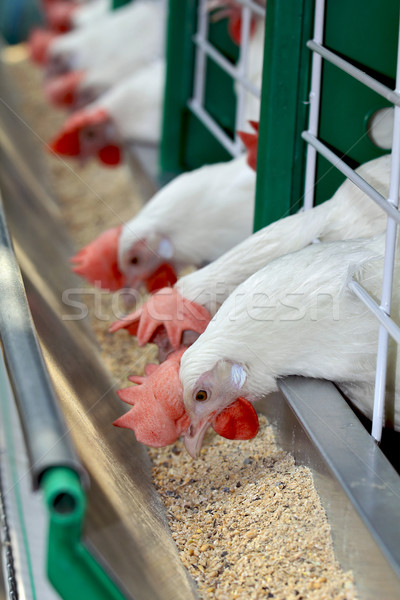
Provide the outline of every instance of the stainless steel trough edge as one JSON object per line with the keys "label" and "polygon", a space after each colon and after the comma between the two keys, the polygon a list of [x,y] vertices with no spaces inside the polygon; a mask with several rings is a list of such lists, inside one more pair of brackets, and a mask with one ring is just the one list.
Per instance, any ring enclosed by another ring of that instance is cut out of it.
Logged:
{"label": "stainless steel trough edge", "polygon": [[342,567],[353,571],[357,589],[362,600],[394,600],[400,596],[400,477],[347,404],[335,386],[329,382],[298,377],[289,377],[278,382],[282,393],[265,398],[258,407],[276,427],[277,439],[284,449],[292,453],[298,463],[308,466],[313,473],[314,481],[330,523],[335,553]]}

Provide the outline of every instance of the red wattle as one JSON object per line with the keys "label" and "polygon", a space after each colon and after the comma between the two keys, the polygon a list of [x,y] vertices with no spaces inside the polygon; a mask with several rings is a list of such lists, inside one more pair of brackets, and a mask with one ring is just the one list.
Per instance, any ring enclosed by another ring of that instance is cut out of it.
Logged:
{"label": "red wattle", "polygon": [[122,154],[120,148],[115,145],[108,145],[100,150],[98,153],[98,157],[102,163],[108,166],[115,166],[121,163],[122,158]]}
{"label": "red wattle", "polygon": [[147,289],[149,293],[153,293],[165,287],[171,287],[175,284],[177,280],[177,276],[173,267],[168,263],[164,263],[159,266],[157,270],[152,273],[145,281]]}
{"label": "red wattle", "polygon": [[257,435],[259,428],[259,424],[257,414],[252,404],[244,398],[240,397],[231,405],[222,411],[214,420],[212,425],[214,429],[219,435],[228,439],[247,440],[251,439]]}

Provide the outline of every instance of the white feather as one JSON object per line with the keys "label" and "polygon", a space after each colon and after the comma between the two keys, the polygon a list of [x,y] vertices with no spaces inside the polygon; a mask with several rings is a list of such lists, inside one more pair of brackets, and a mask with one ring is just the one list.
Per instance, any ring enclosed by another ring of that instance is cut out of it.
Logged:
{"label": "white feather", "polygon": [[165,25],[165,0],[137,0],[132,3],[108,13],[97,19],[90,25],[72,31],[56,38],[52,43],[49,50],[50,59],[59,56],[68,57],[71,70],[87,69],[96,65],[103,65],[107,62],[118,62],[119,55],[126,49],[131,53],[132,65],[132,70],[145,65],[149,60],[153,60],[157,56],[162,56],[163,52]]}
{"label": "white feather", "polygon": [[[261,91],[263,59],[264,54],[265,20],[258,18],[256,22],[255,30],[253,34],[249,39],[248,52],[246,64],[246,76],[249,82]],[[242,130],[252,132],[252,128],[248,123],[249,120],[258,121],[260,113],[260,98],[256,96],[251,92],[246,90],[244,95],[243,122]],[[240,85],[238,81],[235,85],[237,94]]]}
{"label": "white feather", "polygon": [[[323,204],[309,211],[301,212],[278,221],[261,230],[228,252],[213,263],[196,272],[181,278],[175,286],[182,296],[203,305],[213,314],[227,297],[242,281],[277,257],[299,249],[311,243],[316,238],[325,241],[354,238],[370,237],[383,231],[386,225],[385,213],[375,203],[350,181],[346,180],[339,188],[331,199]],[[388,195],[391,155],[386,155],[362,165],[357,170],[358,174],[364,178],[384,196]]]}
{"label": "white feather", "polygon": [[72,21],[73,27],[82,27],[89,26],[97,19],[102,17],[107,14],[110,10],[110,0],[94,0],[77,8],[72,15]]}
{"label": "white feather", "polygon": [[201,265],[216,258],[251,234],[253,218],[255,186],[255,173],[247,164],[245,155],[227,162],[204,166],[196,170],[179,176],[159,191],[145,206],[140,213],[124,226],[119,242],[119,263],[123,266],[123,256],[135,242],[153,232],[161,233],[171,240],[174,250],[174,260],[188,264]]}
{"label": "white feather", "polygon": [[113,87],[94,102],[86,108],[97,107],[104,108],[111,117],[119,138],[124,141],[134,140],[155,143],[160,139],[165,73],[165,60],[160,58],[138,70],[132,75]]}
{"label": "white feather", "polygon": [[[277,259],[249,278],[226,300],[205,331],[182,357],[180,375],[185,394],[189,394],[199,377],[214,366],[222,358],[245,366],[247,373],[246,387],[248,399],[254,400],[277,389],[276,378],[292,374],[326,379],[336,382],[365,414],[371,416],[373,398],[372,393],[375,375],[378,323],[361,301],[351,292],[347,285],[351,275],[374,297],[378,298],[381,290],[384,243],[383,235],[367,240],[353,240],[316,244]],[[388,415],[394,412],[396,428],[400,428],[400,358],[393,343],[390,348],[389,364]],[[396,268],[393,318],[399,320],[399,286],[400,264],[397,260]]]}

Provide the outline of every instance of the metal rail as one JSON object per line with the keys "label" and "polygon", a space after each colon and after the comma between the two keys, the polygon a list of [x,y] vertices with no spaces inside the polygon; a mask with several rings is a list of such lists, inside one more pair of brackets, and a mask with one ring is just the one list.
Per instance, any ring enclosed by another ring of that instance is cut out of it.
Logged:
{"label": "metal rail", "polygon": [[[10,529],[4,499],[4,489],[1,470],[0,471],[0,523],[1,533],[0,537],[2,545],[4,546],[4,568],[6,577],[5,581],[7,586],[7,590],[10,600],[18,600],[19,596],[15,568],[13,549],[11,542]],[[0,596],[1,594],[1,587],[0,589]]]}
{"label": "metal rail", "polygon": [[7,227],[2,201],[0,196],[0,336],[9,379],[12,386],[24,430],[24,435],[30,460],[32,483],[36,489],[42,475],[48,468],[58,466],[67,466],[83,476],[83,470],[70,441],[67,428],[48,374],[34,328],[20,272]]}
{"label": "metal rail", "polygon": [[[193,96],[188,105],[191,110],[230,154],[235,157],[240,155],[243,151],[244,146],[236,132],[243,127],[243,121],[245,102],[245,91],[260,99],[262,91],[246,77],[248,49],[251,25],[251,18],[254,14],[259,18],[265,18],[266,11],[264,7],[251,0],[237,0],[242,7],[242,27],[239,59],[236,65],[231,64],[208,40],[209,22],[209,11],[206,0],[199,0],[198,11],[198,31],[193,37],[193,41],[196,46],[195,68],[194,73]],[[235,125],[235,140],[231,139],[204,107],[204,103],[206,79],[207,59],[211,59],[216,64],[233,79],[237,86],[237,103]]]}
{"label": "metal rail", "polygon": [[317,55],[328,61],[356,79],[366,86],[373,90],[393,104],[400,106],[400,94],[397,90],[392,90],[352,64],[326,48],[314,39],[307,42],[307,47]]}
{"label": "metal rail", "polygon": [[298,463],[307,465],[312,471],[314,481],[330,523],[335,553],[343,569],[349,569],[353,571],[359,597],[365,600],[393,600],[400,597],[400,547],[398,543],[400,535],[400,480],[397,473],[333,384],[328,382],[292,376],[281,380],[279,386],[284,396],[268,397],[261,401],[261,410],[276,427],[277,439],[284,449],[292,453]]}
{"label": "metal rail", "polygon": [[372,186],[367,182],[350,167],[336,154],[317,138],[308,132],[303,132],[302,137],[308,144],[312,146],[334,166],[356,185],[365,193],[378,205],[386,212],[388,216],[400,224],[400,213],[395,206],[391,203]]}

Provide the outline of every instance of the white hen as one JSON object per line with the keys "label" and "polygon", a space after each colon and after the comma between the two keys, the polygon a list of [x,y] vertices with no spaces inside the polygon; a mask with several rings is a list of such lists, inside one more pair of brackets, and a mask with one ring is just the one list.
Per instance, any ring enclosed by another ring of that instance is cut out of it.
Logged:
{"label": "white hen", "polygon": [[130,141],[156,143],[160,137],[164,89],[165,63],[164,59],[160,58],[139,70],[104,94],[95,101],[89,104],[69,117],[50,145],[55,152],[62,155],[79,157],[83,160],[97,155],[103,163],[111,165],[118,164],[121,159],[121,145]]}
{"label": "white hen", "polygon": [[165,61],[162,57],[143,67],[104,94],[90,106],[102,108],[109,114],[116,129],[120,140],[140,140],[152,143],[158,142],[160,138],[165,74]]}
{"label": "white hen", "polygon": [[[378,331],[378,322],[347,285],[352,276],[374,297],[379,297],[382,283],[384,240],[382,235],[368,240],[353,240],[316,244],[277,259],[253,275],[236,289],[224,303],[204,332],[184,354],[181,361],[180,376],[183,385],[185,406],[192,423],[184,441],[188,450],[194,457],[198,454],[204,434],[212,418],[240,397],[252,401],[277,390],[277,378],[292,375],[322,378],[336,382],[358,408],[370,418],[372,413]],[[393,344],[390,348],[387,399],[387,420],[400,430],[400,358]],[[396,321],[399,317],[399,286],[395,285],[393,316]],[[399,281],[400,265],[397,261],[395,282]]]}
{"label": "white hen", "polygon": [[255,172],[248,166],[246,156],[245,155],[227,162],[206,166],[191,172],[182,174],[159,191],[145,206],[140,213],[124,226],[119,241],[119,268],[127,277],[128,285],[132,285],[138,274],[138,263],[132,264],[132,257],[137,255],[137,241],[146,240],[146,248],[161,259],[167,259],[177,269],[184,265],[190,264],[199,266],[212,261],[251,234],[254,208],[255,182]]}
{"label": "white hen", "polygon": [[73,70],[83,70],[98,65],[104,65],[108,61],[116,61],[125,48],[130,50],[132,62],[132,71],[143,66],[163,54],[165,26],[165,0],[138,0],[97,19],[93,24],[78,29],[57,38],[51,43],[48,53],[47,74],[52,75],[60,74]]}
{"label": "white hen", "polygon": [[94,0],[77,6],[75,11],[71,14],[71,23],[73,28],[91,26],[94,21],[106,15],[111,9],[111,4],[110,0]]}
{"label": "white hen", "polygon": [[[277,257],[299,249],[311,243],[317,238],[323,241],[327,241],[360,237],[370,237],[384,230],[386,223],[385,213],[364,193],[348,179],[338,189],[331,199],[309,211],[299,213],[282,219],[264,228],[247,239],[211,264],[198,271],[181,278],[175,286],[181,295],[204,306],[213,314],[227,297],[242,281]],[[382,195],[387,196],[389,185],[391,155],[386,155],[361,165],[356,172],[379,191]]]}

